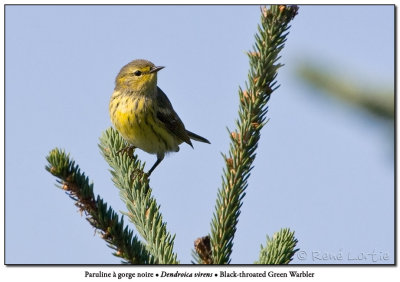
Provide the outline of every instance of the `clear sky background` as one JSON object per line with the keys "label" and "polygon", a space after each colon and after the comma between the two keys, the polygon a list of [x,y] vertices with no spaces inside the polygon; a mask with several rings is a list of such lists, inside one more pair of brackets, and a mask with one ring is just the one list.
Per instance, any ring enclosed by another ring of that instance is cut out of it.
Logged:
{"label": "clear sky background", "polygon": [[[144,58],[167,68],[159,72],[159,85],[167,94],[187,128],[209,139],[212,144],[194,143],[194,150],[184,144],[179,153],[168,155],[151,176],[151,185],[169,231],[176,236],[174,249],[181,263],[190,263],[194,239],[209,234],[211,221],[224,163],[220,153],[228,151],[229,138],[226,127],[233,129],[238,107],[238,85],[244,86],[248,70],[248,60],[245,52],[251,49],[260,15],[259,6],[6,6],[6,85],[5,112],[6,264],[115,264],[120,262],[79,212],[67,195],[55,186],[55,178],[44,169],[48,152],[55,147],[65,148],[94,183],[94,190],[117,211],[126,211],[118,190],[112,185],[108,166],[99,153],[98,138],[111,124],[108,112],[109,99],[114,87],[114,79],[122,66],[136,58]],[[393,130],[365,113],[334,99],[321,97],[295,75],[299,63],[315,62],[329,66],[365,87],[394,87],[394,6],[300,6],[299,15],[294,19],[280,62],[285,64],[276,78],[281,86],[273,95],[269,103],[268,123],[263,130],[255,164],[241,211],[233,248],[232,264],[250,264],[258,259],[261,244],[265,245],[266,238],[284,226],[294,230],[301,251],[294,258],[293,263],[374,263],[369,253],[374,253],[378,263],[394,263],[394,163]],[[138,151],[141,159],[150,167],[157,157]]]}

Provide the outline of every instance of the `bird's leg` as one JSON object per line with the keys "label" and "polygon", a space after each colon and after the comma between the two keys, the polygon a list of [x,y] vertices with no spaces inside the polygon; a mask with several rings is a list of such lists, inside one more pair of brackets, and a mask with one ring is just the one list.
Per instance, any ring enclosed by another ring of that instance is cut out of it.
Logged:
{"label": "bird's leg", "polygon": [[163,160],[165,155],[163,154],[157,154],[157,159],[156,161],[149,171],[147,173],[148,178],[153,171],[161,162]]}

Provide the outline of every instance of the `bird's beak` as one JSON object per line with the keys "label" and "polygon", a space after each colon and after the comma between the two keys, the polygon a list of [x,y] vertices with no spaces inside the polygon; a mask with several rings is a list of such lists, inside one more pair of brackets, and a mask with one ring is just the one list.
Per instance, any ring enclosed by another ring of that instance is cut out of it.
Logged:
{"label": "bird's beak", "polygon": [[160,70],[166,67],[162,66],[155,66],[157,67],[153,67],[150,71],[150,73],[158,72]]}

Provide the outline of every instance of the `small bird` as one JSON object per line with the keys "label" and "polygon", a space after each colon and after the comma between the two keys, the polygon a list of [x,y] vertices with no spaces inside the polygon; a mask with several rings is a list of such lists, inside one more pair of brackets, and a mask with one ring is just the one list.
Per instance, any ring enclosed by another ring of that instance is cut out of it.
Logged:
{"label": "small bird", "polygon": [[122,136],[130,145],[122,150],[132,148],[138,148],[148,153],[157,155],[157,160],[147,173],[148,177],[153,171],[162,161],[167,152],[179,152],[179,146],[183,141],[193,147],[191,139],[210,144],[208,140],[196,134],[185,129],[185,126],[173,108],[171,103],[164,92],[157,85],[157,72],[165,67],[160,66],[156,66],[151,62],[146,60],[138,59],[129,63],[122,68],[116,78],[114,91],[111,97],[109,108],[110,117],[113,125]]}

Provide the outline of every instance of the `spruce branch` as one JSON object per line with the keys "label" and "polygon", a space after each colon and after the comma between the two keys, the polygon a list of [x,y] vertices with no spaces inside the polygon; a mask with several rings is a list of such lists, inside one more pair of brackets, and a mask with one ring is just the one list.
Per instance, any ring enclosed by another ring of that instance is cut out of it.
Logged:
{"label": "spruce branch", "polygon": [[391,123],[394,119],[395,115],[394,104],[394,90],[384,86],[380,86],[364,83],[362,88],[354,81],[342,75],[337,71],[330,70],[328,66],[319,66],[307,60],[307,64],[303,63],[298,68],[297,73],[305,82],[322,91],[310,91],[310,93],[314,93],[330,95],[339,99],[353,106],[361,108],[365,110],[376,118],[381,118]]}
{"label": "spruce branch", "polygon": [[258,27],[258,32],[255,36],[255,44],[252,51],[248,53],[250,68],[246,85],[247,90],[239,89],[240,104],[239,109],[239,118],[236,122],[236,129],[230,133],[231,144],[228,155],[223,154],[226,165],[223,171],[222,187],[219,189],[211,227],[212,262],[216,264],[225,264],[230,262],[234,237],[242,203],[248,183],[247,183],[255,157],[261,130],[266,123],[267,103],[272,92],[278,88],[276,80],[277,71],[282,65],[276,62],[280,59],[279,53],[283,49],[288,33],[289,23],[297,13],[298,6],[271,5],[270,9],[261,7],[261,23]]}
{"label": "spruce branch", "polygon": [[126,214],[134,225],[139,233],[147,243],[146,247],[149,252],[154,258],[154,263],[159,264],[174,264],[178,263],[176,254],[173,253],[174,237],[167,230],[160,211],[160,207],[152,196],[148,177],[143,171],[144,164],[141,163],[137,156],[119,152],[122,148],[126,147],[126,143],[115,129],[109,128],[101,136],[99,146],[103,156],[110,166],[113,181],[120,192],[121,199],[125,202],[128,210]]}
{"label": "spruce branch", "polygon": [[209,235],[195,239],[194,245],[195,249],[193,250],[192,251],[192,256],[197,264],[213,264],[212,257],[211,247],[210,236]]}
{"label": "spruce branch", "polygon": [[267,236],[267,242],[264,248],[261,244],[261,249],[260,253],[259,260],[254,263],[258,264],[288,264],[292,261],[294,254],[300,249],[295,249],[296,245],[298,241],[294,236],[294,230],[292,233],[289,228],[284,228],[278,232],[273,235],[272,239]]}
{"label": "spruce branch", "polygon": [[72,199],[76,201],[75,205],[79,208],[80,212],[86,214],[86,218],[92,226],[98,230],[102,238],[107,242],[109,247],[115,250],[114,255],[122,258],[124,263],[139,264],[148,264],[152,259],[146,249],[128,227],[124,227],[123,217],[120,219],[115,211],[104,202],[99,196],[95,197],[93,191],[93,184],[89,184],[89,180],[71,158],[62,150],[57,148],[52,150],[46,158],[48,163],[45,169],[58,178],[58,187],[66,191]]}

